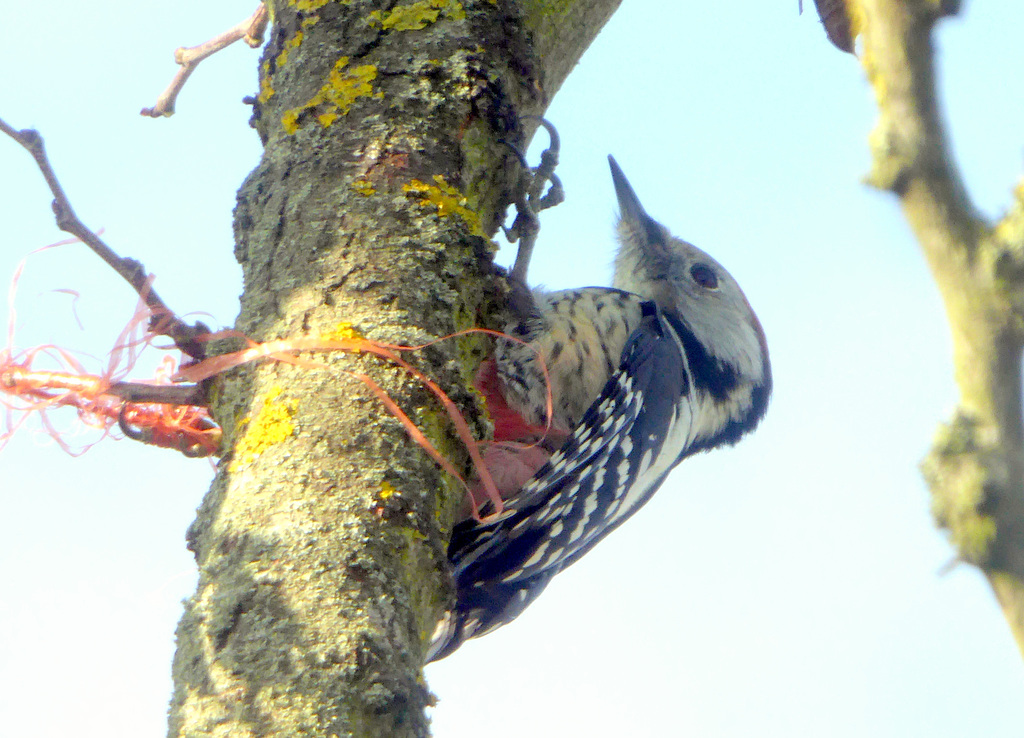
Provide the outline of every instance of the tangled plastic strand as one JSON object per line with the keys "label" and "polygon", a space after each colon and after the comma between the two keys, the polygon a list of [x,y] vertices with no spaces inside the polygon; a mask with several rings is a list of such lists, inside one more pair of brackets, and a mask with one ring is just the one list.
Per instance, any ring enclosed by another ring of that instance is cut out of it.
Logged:
{"label": "tangled plastic strand", "polygon": [[[37,416],[44,431],[68,454],[79,455],[117,428],[128,438],[164,448],[176,450],[191,458],[217,455],[223,434],[204,406],[128,401],[112,389],[124,380],[159,331],[142,294],[134,314],[117,339],[103,369],[97,374],[89,373],[73,354],[54,345],[47,345],[14,352],[15,292],[25,264],[24,259],[16,270],[10,287],[7,347],[0,351],[0,406],[4,410],[0,449],[31,416]],[[550,431],[550,427],[520,429],[510,435],[502,430],[503,421],[495,416],[496,433],[494,441],[477,441],[458,407],[433,380],[398,355],[470,333],[483,333],[522,343],[520,339],[477,327],[416,346],[385,344],[362,338],[350,329],[340,336],[312,336],[257,343],[232,330],[209,335],[205,339],[237,337],[247,342],[247,349],[213,357],[177,371],[172,357],[166,356],[155,378],[131,383],[135,385],[170,385],[183,382],[198,383],[243,364],[259,360],[276,360],[308,368],[325,368],[323,364],[296,357],[295,352],[339,351],[371,354],[399,366],[426,387],[437,398],[451,420],[473,463],[477,481],[471,489],[450,461],[439,452],[420,429],[371,377],[357,372],[344,372],[365,385],[401,424],[408,434],[444,471],[456,479],[466,491],[473,517],[481,521],[502,514],[504,498],[489,469],[490,449],[501,448],[513,454],[536,457],[539,464],[545,457],[537,442],[518,442],[518,436],[541,438]],[[74,408],[81,423],[100,432],[99,438],[75,448],[49,418],[49,411],[64,407]],[[492,414],[496,412],[493,394],[478,385]],[[480,510],[488,502],[490,515],[482,518]],[[78,241],[71,239],[47,246],[40,250]],[[550,418],[551,400],[549,387],[547,401]],[[474,490],[482,492],[484,500],[478,500]],[[45,363],[50,369],[37,368],[38,363]]]}
{"label": "tangled plastic strand", "polygon": [[[127,402],[109,390],[134,368],[142,351],[152,342],[154,335],[148,328],[152,314],[142,299],[108,355],[105,367],[97,374],[90,373],[71,352],[52,345],[44,345],[21,351],[13,349],[16,319],[15,294],[27,260],[22,260],[14,272],[8,296],[9,315],[6,347],[0,350],[0,404],[3,414],[0,448],[33,416],[37,417],[44,432],[69,454],[79,455],[110,434],[116,424],[126,436],[164,447],[172,448],[191,456],[206,456],[216,452],[221,433],[204,407]],[[101,432],[97,438],[78,447],[67,441],[68,433],[57,428],[48,415],[50,411],[61,407],[74,407],[81,424]],[[146,384],[168,384],[173,370],[174,361],[168,356],[156,380],[148,380]],[[79,241],[68,239],[39,249],[33,253]]]}

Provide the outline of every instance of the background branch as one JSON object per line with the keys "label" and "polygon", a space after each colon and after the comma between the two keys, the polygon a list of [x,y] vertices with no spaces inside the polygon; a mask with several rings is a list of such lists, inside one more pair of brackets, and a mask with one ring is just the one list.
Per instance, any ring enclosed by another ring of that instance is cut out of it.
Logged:
{"label": "background branch", "polygon": [[1019,646],[1024,654],[1024,426],[1021,414],[1022,291],[1020,205],[995,229],[978,214],[952,161],[937,102],[932,31],[937,20],[959,9],[959,3],[922,0],[860,0],[853,16],[863,39],[863,64],[876,93],[880,117],[872,137],[873,167],[869,180],[875,186],[894,191],[921,246],[943,298],[952,332],[955,370],[961,401],[952,421],[941,428],[922,469],[931,488],[936,521],[948,531],[960,559],[981,567],[991,584]]}

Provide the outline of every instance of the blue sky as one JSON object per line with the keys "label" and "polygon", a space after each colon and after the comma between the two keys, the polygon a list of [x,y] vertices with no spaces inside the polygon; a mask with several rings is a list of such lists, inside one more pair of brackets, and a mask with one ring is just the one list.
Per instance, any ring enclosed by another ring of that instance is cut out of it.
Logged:
{"label": "blue sky", "polygon": [[[872,95],[855,60],[829,48],[812,11],[798,16],[795,2],[748,4],[684,3],[666,19],[662,2],[625,2],[555,98],[547,114],[562,134],[566,203],[545,214],[531,277],[552,288],[608,283],[615,203],[605,156],[613,152],[651,214],[725,264],[743,286],[768,335],[777,386],[764,426],[737,447],[685,461],[646,508],[556,581],[520,619],[426,670],[440,703],[433,713],[436,736],[617,735],[952,737],[1019,734],[1024,724],[1024,666],[984,580],[965,566],[940,575],[953,553],[933,524],[917,463],[955,402],[948,334],[937,292],[894,200],[859,183],[869,166],[866,139],[875,117]],[[169,121],[140,118],[174,72],[171,52],[227,28],[252,11],[251,2],[143,4],[118,1],[98,4],[51,2],[45,16],[21,3],[7,10],[0,115],[17,127],[38,126],[78,214],[116,248],[146,262],[167,302],[180,311],[207,311],[220,326],[233,321],[241,279],[232,255],[231,214],[234,192],[261,153],[240,98],[256,90],[257,54],[242,45],[208,61],[192,78]],[[0,614],[0,709],[5,735],[137,736],[162,735],[179,602],[194,586],[194,566],[182,539],[212,475],[209,465],[129,442],[106,442],[74,460],[31,433],[22,433],[0,455],[0,565],[7,578]],[[941,89],[956,155],[977,205],[990,217],[1000,214],[1023,167],[1022,9],[1015,4],[975,4],[939,35]],[[19,294],[18,345],[53,342],[103,355],[134,308],[132,293],[79,246],[32,257]],[[1,278],[31,249],[58,240],[43,182],[22,149],[0,140]],[[84,331],[74,326],[69,299],[53,288],[77,289]]]}

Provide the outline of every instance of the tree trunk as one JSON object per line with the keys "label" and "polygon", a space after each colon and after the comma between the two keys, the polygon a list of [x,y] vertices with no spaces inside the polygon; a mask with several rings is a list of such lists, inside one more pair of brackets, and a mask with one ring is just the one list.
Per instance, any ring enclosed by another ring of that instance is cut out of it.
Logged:
{"label": "tree trunk", "polygon": [[[273,29],[262,59],[253,123],[266,147],[262,160],[241,188],[235,213],[236,251],[246,279],[237,328],[255,341],[352,331],[383,343],[418,344],[474,326],[493,326],[506,288],[491,269],[491,242],[518,176],[518,161],[504,142],[523,148],[534,125],[523,126],[522,115],[539,113],[620,0],[561,0],[555,4],[497,0],[423,0],[407,3],[301,1],[272,4]],[[429,695],[422,673],[425,644],[452,595],[446,568],[446,535],[465,492],[439,470],[376,399],[346,371],[369,374],[390,394],[444,454],[465,469],[465,453],[436,400],[408,373],[375,358],[334,353],[302,357],[307,366],[273,362],[234,371],[217,386],[214,410],[231,444],[188,536],[201,576],[178,627],[169,735],[426,736]],[[481,436],[486,432],[468,384],[486,345],[479,337],[462,337],[405,355],[452,396]]]}

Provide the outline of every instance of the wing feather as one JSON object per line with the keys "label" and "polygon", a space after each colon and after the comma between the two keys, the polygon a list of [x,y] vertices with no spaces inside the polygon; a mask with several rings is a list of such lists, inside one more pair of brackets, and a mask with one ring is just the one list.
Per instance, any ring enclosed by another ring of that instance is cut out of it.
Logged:
{"label": "wing feather", "polygon": [[481,635],[514,619],[544,588],[555,574],[573,563],[649,500],[670,470],[686,453],[694,418],[692,384],[685,351],[679,336],[653,302],[644,302],[640,326],[628,338],[618,368],[565,443],[508,504],[499,519],[484,525],[470,520],[456,526],[449,548],[458,592],[456,608],[439,626],[431,645],[430,659],[444,657],[467,638]]}

